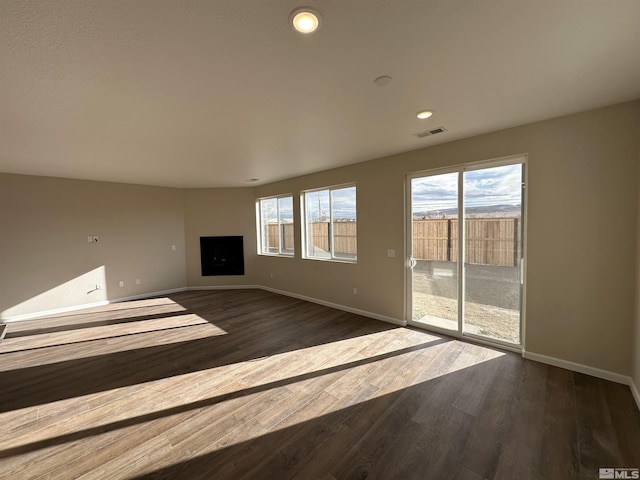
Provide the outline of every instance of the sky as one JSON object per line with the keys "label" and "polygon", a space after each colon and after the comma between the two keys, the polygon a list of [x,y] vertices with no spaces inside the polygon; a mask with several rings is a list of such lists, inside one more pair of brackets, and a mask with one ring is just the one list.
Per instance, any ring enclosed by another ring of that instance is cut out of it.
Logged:
{"label": "sky", "polygon": [[[511,165],[464,172],[464,199],[466,207],[484,207],[494,205],[519,205],[521,201],[522,164]],[[411,183],[412,193],[412,209],[414,213],[457,208],[458,172],[414,178]],[[337,219],[356,219],[356,186],[332,190],[333,217]],[[313,222],[318,216],[329,218],[329,190],[305,192],[307,215]],[[281,221],[293,221],[293,203],[291,197],[278,199],[280,216]],[[269,210],[274,213],[266,216],[275,219],[275,199],[268,199]]]}
{"label": "sky", "polygon": [[[352,186],[333,190],[331,194],[332,196],[333,219],[356,219],[356,188]],[[288,222],[293,221],[293,204],[292,197],[282,197],[277,199],[273,198],[266,199],[261,201],[263,221],[272,222],[276,220],[276,215],[279,213],[281,221]],[[319,190],[321,191],[306,192],[305,197],[307,201],[307,214],[310,220],[314,221],[319,217],[329,218],[329,190]],[[277,209],[275,203],[278,202]]]}
{"label": "sky", "polygon": [[[332,197],[331,204],[334,219],[356,219],[356,187],[351,187],[336,189],[331,192]],[[329,217],[329,194],[328,190],[313,192],[307,192],[305,196],[307,203],[307,217],[311,220],[321,216]]]}
{"label": "sky", "polygon": [[[466,207],[484,207],[494,205],[519,205],[521,201],[522,168],[521,164],[511,165],[464,172],[464,202]],[[454,172],[413,179],[411,184],[412,192],[412,209],[413,213],[457,208],[458,196],[458,173]]]}

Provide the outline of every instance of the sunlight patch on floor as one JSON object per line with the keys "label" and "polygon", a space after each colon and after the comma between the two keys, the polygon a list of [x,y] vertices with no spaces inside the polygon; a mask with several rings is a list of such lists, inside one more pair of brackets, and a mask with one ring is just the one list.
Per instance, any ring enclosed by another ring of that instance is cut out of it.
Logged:
{"label": "sunlight patch on floor", "polygon": [[124,321],[140,317],[149,317],[149,315],[156,315],[183,312],[187,309],[168,298],[160,298],[135,301],[130,301],[83,309],[76,311],[32,319],[10,322],[12,333],[18,336],[22,333],[26,334],[53,326],[60,328],[67,326],[70,331],[75,325],[85,325],[89,323],[99,323],[107,321]]}
{"label": "sunlight patch on floor", "polygon": [[[0,371],[5,371],[94,357],[98,346],[102,355],[106,355],[140,349],[140,337],[144,335],[144,343],[150,347],[192,341],[227,334],[225,330],[208,322],[196,314],[186,314],[161,318],[56,332],[12,338],[5,338],[0,346]],[[55,359],[54,363],[49,359]]]}
{"label": "sunlight patch on floor", "polygon": [[[375,379],[375,368],[367,364],[362,365],[341,373],[332,373],[328,381],[350,383],[352,397],[348,399],[336,397],[343,388],[319,390],[313,389],[313,380],[307,380],[289,385],[268,395],[258,394],[231,400],[227,406],[229,414],[217,414],[214,409],[200,411],[198,420],[208,426],[194,434],[188,423],[179,424],[166,439],[158,440],[157,450],[150,448],[149,443],[103,465],[103,472],[116,471],[120,465],[129,464],[138,456],[147,455],[145,465],[141,465],[137,475],[144,475],[173,465],[172,457],[184,461],[184,453],[187,448],[190,461],[222,449],[247,442],[280,430],[286,429],[307,421],[314,420],[333,414],[351,406],[397,392],[415,385],[466,369],[503,356],[503,353],[468,344],[463,344],[457,360],[450,365],[438,375],[397,377],[376,388],[369,382]],[[411,362],[420,358],[421,354],[417,351],[386,359],[381,362]],[[273,407],[281,402],[288,402],[297,407],[284,416],[278,413],[278,409]],[[244,411],[262,411],[256,419],[254,414],[248,415],[252,420],[244,420],[240,412]],[[436,345],[427,357],[437,362],[438,351],[443,345]],[[374,392],[365,399],[360,398],[363,391]]]}
{"label": "sunlight patch on floor", "polygon": [[[144,452],[132,449],[102,467],[115,472],[119,463],[131,461],[134,456],[145,454],[154,460],[143,462],[155,469],[172,465],[172,451],[188,445],[193,456],[202,455],[360,403],[362,390],[368,392],[366,401],[503,356],[501,352],[420,332],[403,330],[389,341],[394,332],[381,332],[367,335],[367,346],[362,347],[362,337],[351,338],[202,370],[30,407],[0,414],[0,422],[4,427],[0,439],[0,450],[27,448],[15,458],[41,454],[43,450],[63,445],[85,432],[88,449],[112,441],[134,430],[152,428],[155,421],[176,421],[168,438],[157,439],[157,449],[151,448],[149,442],[144,443]],[[426,363],[438,363],[442,349],[450,347],[454,341],[459,352],[454,361],[435,368],[422,368]],[[390,363],[405,366],[406,374],[389,378],[378,374]],[[284,412],[278,408],[284,400],[296,407]],[[242,411],[247,412],[252,421],[243,420]],[[64,433],[60,435],[60,424],[64,424]],[[194,430],[192,422],[196,422],[200,427]],[[194,440],[194,434],[203,441]],[[256,420],[255,411],[261,412]]]}

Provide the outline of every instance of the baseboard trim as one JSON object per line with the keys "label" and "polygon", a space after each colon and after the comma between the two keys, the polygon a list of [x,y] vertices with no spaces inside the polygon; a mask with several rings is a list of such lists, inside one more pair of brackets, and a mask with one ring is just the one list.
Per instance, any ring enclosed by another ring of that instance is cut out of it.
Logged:
{"label": "baseboard trim", "polygon": [[65,307],[12,316],[6,317],[0,319],[4,323],[8,323],[33,319],[41,317],[63,314],[84,309],[99,307],[108,305],[110,304],[143,299],[185,291],[185,287],[153,292],[149,292],[132,296],[124,297],[96,302]]}
{"label": "baseboard trim", "polygon": [[630,386],[632,385],[631,377],[577,363],[548,356],[525,351],[523,351],[523,357],[527,359],[554,366],[603,379]]}
{"label": "baseboard trim", "polygon": [[109,303],[119,303],[121,302],[138,300],[151,298],[159,296],[182,292],[187,290],[186,286],[178,288],[149,293],[141,294],[127,297],[123,297],[115,299],[109,300]]}
{"label": "baseboard trim", "polygon": [[401,326],[406,326],[407,322],[402,320],[358,309],[322,300],[307,296],[263,286],[259,286],[260,289],[274,293],[314,303],[366,317]]}
{"label": "baseboard trim", "polygon": [[46,316],[49,316],[67,313],[83,309],[92,308],[108,305],[111,301],[106,300],[102,301],[78,305],[34,312],[32,313],[16,315],[2,318],[2,322],[8,323],[33,319]]}
{"label": "baseboard trim", "polygon": [[187,290],[217,290],[240,289],[258,289],[314,303],[359,315],[397,325],[402,326],[407,326],[406,321],[399,320],[394,318],[334,303],[307,296],[265,286],[261,285],[234,285],[228,286],[196,286],[188,287]]}

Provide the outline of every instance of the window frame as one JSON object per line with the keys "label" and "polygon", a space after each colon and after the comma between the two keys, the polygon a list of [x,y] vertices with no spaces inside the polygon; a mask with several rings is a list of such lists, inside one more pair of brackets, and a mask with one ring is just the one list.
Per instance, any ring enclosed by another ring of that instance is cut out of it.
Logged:
{"label": "window frame", "polygon": [[[357,264],[357,186],[355,182],[348,183],[304,190],[300,192],[300,205],[302,255],[302,259],[342,263]],[[334,248],[335,248],[334,231],[332,227],[334,223],[333,196],[333,192],[337,190],[341,190],[354,187],[355,191],[355,206],[356,214],[355,218],[356,228],[356,233],[355,237],[356,245],[356,252],[352,258],[336,256]],[[316,192],[323,192],[328,191],[329,204],[328,206],[329,220],[328,224],[330,233],[329,248],[329,257],[316,256],[309,254],[309,236],[307,216],[307,195]]]}
{"label": "window frame", "polygon": [[[258,255],[288,258],[294,258],[296,249],[295,246],[295,206],[293,194],[289,193],[269,196],[256,199],[256,217],[257,239],[257,251]],[[263,224],[263,216],[262,201],[275,200],[276,209],[275,214],[276,222],[278,233],[278,239],[277,252],[273,252],[269,251],[268,238],[265,240],[265,234],[269,237],[267,232],[262,227],[269,224]],[[286,198],[291,199],[291,209],[292,219],[291,223],[282,223],[280,213],[280,200]],[[294,240],[291,248],[291,252],[286,251],[284,247],[284,236],[282,230],[282,225],[292,225]]]}

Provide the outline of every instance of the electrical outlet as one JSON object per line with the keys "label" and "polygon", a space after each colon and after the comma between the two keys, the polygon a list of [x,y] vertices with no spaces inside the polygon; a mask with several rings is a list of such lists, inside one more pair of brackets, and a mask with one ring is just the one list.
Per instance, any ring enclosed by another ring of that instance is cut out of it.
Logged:
{"label": "electrical outlet", "polygon": [[270,278],[273,279],[274,278],[274,274],[272,273],[270,273]]}
{"label": "electrical outlet", "polygon": [[396,256],[396,252],[395,249],[388,249],[387,252],[387,256],[390,258],[394,258]]}
{"label": "electrical outlet", "polygon": [[136,279],[136,285],[140,285],[141,284],[141,280],[140,279]]}
{"label": "electrical outlet", "polygon": [[87,242],[89,243],[93,243],[93,238],[95,237],[91,236],[87,236]]}
{"label": "electrical outlet", "polygon": [[120,287],[124,287],[125,283],[124,281],[120,281],[119,284]]}
{"label": "electrical outlet", "polygon": [[172,245],[171,248],[172,251],[176,251],[176,245]]}
{"label": "electrical outlet", "polygon": [[358,295],[358,291],[357,288],[354,287],[353,290],[353,295]]}

